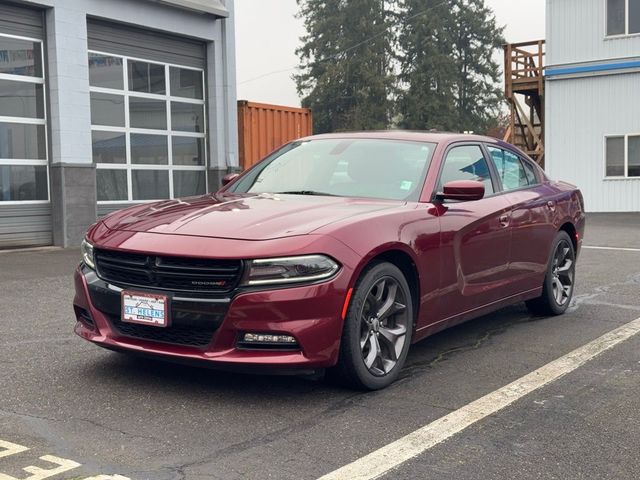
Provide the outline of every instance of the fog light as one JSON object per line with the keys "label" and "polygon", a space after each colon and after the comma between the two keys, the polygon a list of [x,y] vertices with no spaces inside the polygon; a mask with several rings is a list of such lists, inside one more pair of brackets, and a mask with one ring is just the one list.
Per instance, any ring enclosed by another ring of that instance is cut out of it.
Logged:
{"label": "fog light", "polygon": [[253,344],[257,345],[264,344],[271,344],[294,345],[298,343],[295,338],[291,336],[287,335],[272,334],[252,333],[245,333],[243,337],[242,342],[246,344]]}

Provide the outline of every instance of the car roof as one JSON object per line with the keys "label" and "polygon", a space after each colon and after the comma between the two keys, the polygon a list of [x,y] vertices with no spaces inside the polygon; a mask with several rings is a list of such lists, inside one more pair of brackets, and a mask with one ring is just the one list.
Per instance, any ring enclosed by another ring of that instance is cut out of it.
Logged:
{"label": "car roof", "polygon": [[443,132],[421,131],[389,130],[384,131],[369,131],[347,132],[324,134],[310,136],[300,139],[304,141],[319,139],[329,139],[352,138],[381,139],[438,143],[449,143],[461,141],[478,141],[482,142],[509,145],[494,138],[480,135]]}

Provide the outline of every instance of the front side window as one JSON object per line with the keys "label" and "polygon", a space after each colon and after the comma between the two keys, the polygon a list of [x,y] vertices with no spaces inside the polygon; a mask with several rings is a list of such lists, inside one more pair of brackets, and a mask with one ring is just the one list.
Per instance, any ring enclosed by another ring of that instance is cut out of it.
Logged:
{"label": "front side window", "polygon": [[48,175],[48,159],[46,131],[47,118],[46,114],[45,85],[42,42],[37,40],[4,35],[0,34],[0,102],[0,205],[9,202],[47,202],[49,198]]}
{"label": "front side window", "polygon": [[536,183],[535,173],[531,170],[527,170],[518,156],[509,151],[499,148],[489,146],[488,149],[491,155],[491,158],[503,186],[503,190],[508,191],[526,187]]}
{"label": "front side window", "polygon": [[476,145],[466,145],[452,148],[447,154],[443,165],[438,188],[440,193],[444,185],[452,181],[465,180],[477,181],[483,183],[485,188],[485,196],[495,193],[491,178],[490,170],[480,146]]}
{"label": "front side window", "polygon": [[606,0],[607,36],[623,35],[640,33],[640,0]]}
{"label": "front side window", "polygon": [[640,177],[640,135],[622,135],[618,136],[610,136],[605,138],[605,151],[606,177]]}
{"label": "front side window", "polygon": [[418,201],[435,145],[430,143],[376,139],[325,139],[291,143],[251,170],[229,190],[236,193],[279,193],[328,195],[396,200]]}
{"label": "front side window", "polygon": [[206,190],[206,134],[204,72],[201,70],[136,59],[110,53],[90,52],[89,57],[93,151],[93,160],[96,165],[98,203],[138,202],[204,194]]}

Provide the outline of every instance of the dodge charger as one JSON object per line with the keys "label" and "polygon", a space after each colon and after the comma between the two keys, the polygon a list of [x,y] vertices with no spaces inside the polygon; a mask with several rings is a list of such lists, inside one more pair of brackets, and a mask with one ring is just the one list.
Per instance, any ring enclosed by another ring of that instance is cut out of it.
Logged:
{"label": "dodge charger", "polygon": [[563,314],[571,302],[585,218],[582,194],[575,186],[548,178],[544,171],[522,151],[504,142],[482,136],[411,132],[371,132],[312,136],[285,145],[242,174],[227,176],[220,191],[202,196],[135,205],[103,217],[89,229],[82,244],[82,260],[75,273],[75,332],[82,338],[108,349],[231,369],[304,373],[323,371],[355,388],[374,390],[386,387],[398,377],[412,344],[438,331],[518,302],[525,302],[532,314],[549,316]]}

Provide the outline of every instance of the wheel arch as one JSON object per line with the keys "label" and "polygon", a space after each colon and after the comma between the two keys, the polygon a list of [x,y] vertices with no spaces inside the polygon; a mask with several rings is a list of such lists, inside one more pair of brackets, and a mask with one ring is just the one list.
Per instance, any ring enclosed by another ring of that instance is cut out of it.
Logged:
{"label": "wheel arch", "polygon": [[412,299],[414,328],[419,317],[420,299],[421,290],[420,277],[418,270],[414,252],[407,246],[403,244],[393,244],[377,249],[366,256],[355,271],[354,279],[352,287],[354,287],[357,281],[368,266],[378,262],[388,262],[399,268],[405,277],[409,286]]}
{"label": "wheel arch", "polygon": [[572,222],[567,221],[561,225],[558,231],[565,231],[569,236],[573,245],[575,253],[578,249],[577,229]]}

